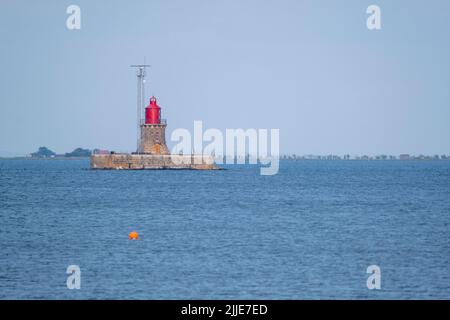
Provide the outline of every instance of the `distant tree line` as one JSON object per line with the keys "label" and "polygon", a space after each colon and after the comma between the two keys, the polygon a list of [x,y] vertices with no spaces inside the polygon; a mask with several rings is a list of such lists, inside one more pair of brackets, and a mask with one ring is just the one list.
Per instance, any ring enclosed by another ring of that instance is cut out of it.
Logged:
{"label": "distant tree line", "polygon": [[373,156],[365,155],[359,155],[351,156],[348,154],[342,156],[336,155],[299,155],[293,154],[291,155],[284,155],[280,156],[281,159],[286,160],[450,160],[450,155],[444,155],[446,154],[438,155],[419,155],[401,154],[397,156],[395,155],[377,155]]}
{"label": "distant tree line", "polygon": [[90,149],[77,148],[71,152],[60,155],[57,154],[51,150],[44,146],[45,147],[39,147],[38,151],[31,153],[31,157],[36,158],[43,158],[64,157],[87,157],[91,156],[92,152]]}

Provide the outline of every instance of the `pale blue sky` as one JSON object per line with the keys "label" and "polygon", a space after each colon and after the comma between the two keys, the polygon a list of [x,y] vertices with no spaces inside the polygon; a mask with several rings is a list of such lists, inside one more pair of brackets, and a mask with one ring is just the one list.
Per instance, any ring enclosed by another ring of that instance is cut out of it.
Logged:
{"label": "pale blue sky", "polygon": [[[58,152],[66,152],[78,147],[131,151],[135,148],[136,86],[135,72],[128,65],[143,62],[144,55],[151,66],[146,93],[158,96],[164,118],[168,118],[168,137],[175,128],[192,128],[194,120],[203,120],[205,128],[280,128],[281,153],[313,154],[450,153],[450,2],[446,0],[419,1],[341,0],[273,1],[239,0],[143,1],[91,1],[77,0],[31,1],[3,0],[0,5],[0,39],[1,43],[0,76],[0,151],[26,154],[44,145]],[[366,7],[371,4],[380,5],[382,15],[382,31],[369,31],[366,27]],[[66,27],[66,7],[74,3],[81,7],[81,31],[69,31]]]}

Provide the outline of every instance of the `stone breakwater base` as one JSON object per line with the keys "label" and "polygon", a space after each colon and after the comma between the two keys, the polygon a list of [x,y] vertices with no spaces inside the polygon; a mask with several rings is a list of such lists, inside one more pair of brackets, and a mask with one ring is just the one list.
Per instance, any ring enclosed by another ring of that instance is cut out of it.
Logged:
{"label": "stone breakwater base", "polygon": [[91,169],[111,169],[134,170],[157,169],[177,169],[200,170],[216,170],[220,168],[215,165],[214,160],[212,156],[192,155],[165,155],[143,154],[119,154],[96,154],[91,156]]}

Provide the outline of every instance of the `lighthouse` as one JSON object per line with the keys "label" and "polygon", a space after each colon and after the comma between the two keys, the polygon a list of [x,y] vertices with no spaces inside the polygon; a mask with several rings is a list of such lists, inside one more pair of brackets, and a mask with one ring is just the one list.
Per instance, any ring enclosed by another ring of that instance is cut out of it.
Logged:
{"label": "lighthouse", "polygon": [[137,98],[136,139],[136,152],[131,153],[125,153],[111,152],[108,154],[91,154],[91,169],[139,170],[150,169],[156,170],[165,169],[211,170],[221,169],[214,164],[214,157],[209,155],[179,154],[170,154],[166,143],[165,132],[167,124],[166,120],[161,118],[161,107],[158,105],[156,97],[152,96],[149,101],[149,103],[145,108],[146,102],[144,88],[145,68],[150,66],[145,65],[131,65],[137,69]]}
{"label": "lighthouse", "polygon": [[140,147],[138,153],[146,154],[159,155],[166,155],[170,153],[166,144],[165,135],[165,131],[167,124],[165,119],[161,119],[161,107],[157,104],[157,100],[153,95],[150,99],[149,105],[145,109],[145,118],[140,127],[141,131]]}

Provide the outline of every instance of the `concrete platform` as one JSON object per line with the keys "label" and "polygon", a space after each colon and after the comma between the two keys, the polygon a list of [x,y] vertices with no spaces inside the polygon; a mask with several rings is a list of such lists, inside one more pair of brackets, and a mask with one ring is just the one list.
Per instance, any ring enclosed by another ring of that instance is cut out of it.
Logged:
{"label": "concrete platform", "polygon": [[106,169],[129,170],[163,169],[177,169],[200,170],[216,170],[221,169],[215,165],[214,160],[212,156],[192,155],[163,155],[141,154],[136,154],[117,153],[113,154],[95,154],[91,156],[91,169]]}

